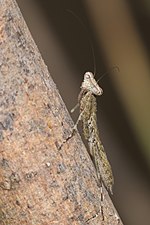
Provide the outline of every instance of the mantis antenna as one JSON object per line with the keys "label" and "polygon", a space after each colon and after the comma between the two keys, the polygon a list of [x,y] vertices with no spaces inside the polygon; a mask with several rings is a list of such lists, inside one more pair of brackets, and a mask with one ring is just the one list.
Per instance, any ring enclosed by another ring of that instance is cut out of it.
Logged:
{"label": "mantis antenna", "polygon": [[[94,75],[95,77],[96,71],[96,61],[94,51],[93,43],[89,35],[88,36],[88,42],[89,42],[92,54],[93,60]],[[65,10],[73,15],[71,16],[74,16],[82,26],[87,34],[89,33],[87,28],[79,16],[75,14],[72,10],[68,9]]]}
{"label": "mantis antenna", "polygon": [[113,66],[111,70],[108,71],[101,75],[99,79],[98,78],[97,83],[103,78],[111,72],[114,72],[116,69],[117,72],[121,72],[120,71],[118,66]]}

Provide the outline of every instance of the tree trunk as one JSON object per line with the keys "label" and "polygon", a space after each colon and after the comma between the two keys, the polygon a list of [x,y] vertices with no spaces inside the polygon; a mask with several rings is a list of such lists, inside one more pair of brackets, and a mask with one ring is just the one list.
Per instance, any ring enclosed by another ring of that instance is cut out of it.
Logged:
{"label": "tree trunk", "polygon": [[[73,123],[69,115],[54,83],[51,78],[47,69],[22,17],[15,0],[0,0],[0,101],[0,224],[16,225],[27,224],[43,225],[56,224],[60,225],[95,224],[122,224],[112,203],[107,192],[103,187],[104,199],[101,203],[101,194],[98,186],[94,167],[88,154],[78,134],[73,135],[73,137],[65,141],[72,131]],[[101,210],[101,204],[103,207],[103,217]]]}

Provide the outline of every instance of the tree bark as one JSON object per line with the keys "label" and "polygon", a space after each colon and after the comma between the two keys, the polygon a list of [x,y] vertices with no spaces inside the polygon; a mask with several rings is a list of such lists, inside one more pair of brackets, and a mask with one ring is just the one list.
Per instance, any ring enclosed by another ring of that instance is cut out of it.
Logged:
{"label": "tree bark", "polygon": [[[73,123],[69,115],[54,83],[51,78],[47,69],[23,19],[15,0],[0,0],[0,101],[0,224],[18,225],[25,224],[47,225],[52,224],[65,225],[76,224],[122,224],[122,223],[104,187],[104,200],[101,202],[101,194],[98,186],[94,167],[88,154],[78,134],[73,135],[73,137],[64,142],[72,132]],[[101,211],[101,203],[103,206],[104,220]]]}

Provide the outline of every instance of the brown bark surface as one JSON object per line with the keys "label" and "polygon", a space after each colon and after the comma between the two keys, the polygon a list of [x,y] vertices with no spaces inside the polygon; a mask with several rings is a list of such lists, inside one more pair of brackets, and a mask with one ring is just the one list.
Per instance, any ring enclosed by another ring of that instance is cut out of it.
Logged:
{"label": "brown bark surface", "polygon": [[70,139],[66,143],[62,144],[70,134],[72,130],[73,123],[67,111],[55,85],[51,78],[47,69],[35,44],[32,39],[16,3],[14,0],[0,0],[0,224],[19,225],[23,224],[32,225],[54,225],[103,224],[122,224],[112,203],[107,192],[104,190],[104,195],[103,208],[105,221],[102,222],[102,215],[100,211],[100,190],[97,184],[95,170],[88,154],[78,134],[76,134]]}

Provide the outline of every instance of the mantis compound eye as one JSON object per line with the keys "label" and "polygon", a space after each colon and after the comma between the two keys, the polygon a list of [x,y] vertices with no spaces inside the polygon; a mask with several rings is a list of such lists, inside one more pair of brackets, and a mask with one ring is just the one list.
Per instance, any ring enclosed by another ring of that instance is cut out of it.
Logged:
{"label": "mantis compound eye", "polygon": [[94,77],[92,72],[86,72],[84,76],[85,79],[90,79]]}

